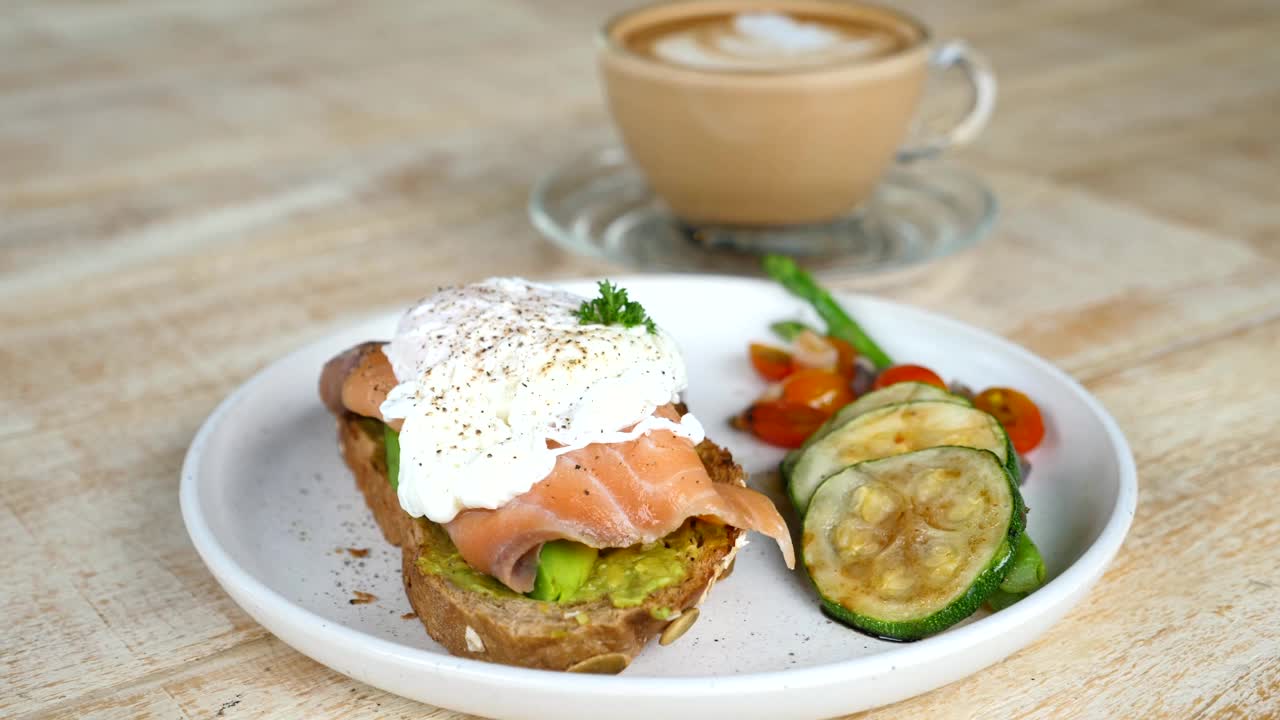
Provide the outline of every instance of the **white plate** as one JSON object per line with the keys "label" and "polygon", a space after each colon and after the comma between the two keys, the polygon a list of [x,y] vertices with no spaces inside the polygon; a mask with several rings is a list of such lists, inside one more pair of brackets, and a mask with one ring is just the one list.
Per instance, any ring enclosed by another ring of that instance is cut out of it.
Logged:
{"label": "white plate", "polygon": [[[334,421],[317,400],[316,381],[324,361],[355,342],[388,337],[399,313],[388,314],[299,350],[270,366],[226,399],[205,422],[187,454],[180,487],[183,517],[196,548],[221,585],[255,619],[297,650],[355,679],[410,698],[490,717],[553,720],[588,715],[616,720],[689,717],[743,720],[827,717],[897,701],[967,676],[1029,644],[1084,596],[1119,549],[1136,507],[1137,483],[1131,452],[1112,418],[1083,388],[1049,363],[998,337],[926,312],[868,297],[844,296],[842,302],[894,358],[926,365],[977,388],[997,384],[1021,388],[1041,405],[1048,429],[1045,443],[1030,456],[1035,467],[1025,487],[1031,533],[1044,552],[1052,581],[1019,604],[910,645],[876,641],[823,617],[802,572],[787,572],[773,543],[758,538],[739,555],[735,573],[713,591],[692,631],[671,647],[649,646],[620,677],[592,676],[521,669],[448,656],[416,621],[401,619],[410,609],[400,585],[399,554],[383,541],[336,450]],[[690,368],[689,406],[752,474],[752,484],[769,493],[786,513],[774,467],[782,454],[724,426],[722,422],[761,391],[744,355],[748,340],[768,338],[767,324],[777,319],[809,317],[803,304],[765,281],[687,276],[626,277],[620,281],[682,345]],[[364,560],[335,551],[340,548],[373,548]],[[352,605],[355,590],[373,593],[377,602]],[[568,287],[589,294],[594,286],[582,281]]]}

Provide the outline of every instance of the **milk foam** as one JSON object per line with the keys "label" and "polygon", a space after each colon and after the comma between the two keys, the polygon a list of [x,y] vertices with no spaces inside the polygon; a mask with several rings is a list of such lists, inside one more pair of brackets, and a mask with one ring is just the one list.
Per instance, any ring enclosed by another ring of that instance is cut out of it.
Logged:
{"label": "milk foam", "polygon": [[654,42],[652,52],[657,58],[673,64],[708,70],[755,70],[800,67],[867,58],[882,54],[894,47],[895,41],[891,34],[870,32],[854,34],[834,26],[802,21],[781,13],[738,13],[729,23],[690,27],[667,34]]}

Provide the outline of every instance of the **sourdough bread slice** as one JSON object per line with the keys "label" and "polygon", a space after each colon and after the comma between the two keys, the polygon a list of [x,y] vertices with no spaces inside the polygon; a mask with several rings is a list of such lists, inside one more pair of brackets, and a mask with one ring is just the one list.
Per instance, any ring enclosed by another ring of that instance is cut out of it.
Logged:
{"label": "sourdough bread slice", "polygon": [[[414,519],[401,509],[396,493],[388,480],[381,422],[349,413],[339,416],[340,449],[386,540],[403,549],[402,578],[411,604],[430,636],[454,655],[533,668],[594,672],[620,672],[647,643],[670,623],[686,624],[690,618],[678,619],[700,603],[717,580],[727,574],[737,550],[744,542],[744,531],[736,528],[714,529],[714,542],[699,542],[691,549],[683,580],[655,591],[637,606],[618,608],[606,598],[589,602],[566,604],[537,601],[512,593],[485,592],[457,584],[443,573],[424,572],[420,564],[430,568],[440,558],[455,551],[443,528],[424,519]],[[726,450],[706,440],[696,448],[713,481],[745,485],[745,474]],[[698,533],[700,523],[711,536],[711,527],[694,520],[693,530]]]}

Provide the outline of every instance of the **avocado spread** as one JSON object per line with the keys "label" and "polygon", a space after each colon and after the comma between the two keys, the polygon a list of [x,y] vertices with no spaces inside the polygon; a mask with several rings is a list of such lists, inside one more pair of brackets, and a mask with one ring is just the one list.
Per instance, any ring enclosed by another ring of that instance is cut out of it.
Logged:
{"label": "avocado spread", "polygon": [[427,527],[431,540],[431,547],[420,554],[416,562],[418,569],[424,573],[442,576],[460,588],[499,598],[520,597],[518,594],[491,576],[476,570],[465,562],[442,527],[437,524],[424,520],[419,521]]}
{"label": "avocado spread", "polygon": [[[728,538],[724,527],[691,519],[675,532],[657,542],[625,548],[602,550],[586,582],[571,594],[562,598],[560,604],[584,603],[607,598],[614,607],[625,608],[640,605],[652,593],[680,582],[686,577],[689,564],[707,547],[727,544]],[[442,576],[461,588],[499,598],[511,598],[520,596],[492,577],[476,570],[464,561],[441,527],[433,523],[427,523],[431,536],[431,549],[418,557],[417,566],[422,572]]]}
{"label": "avocado spread", "polygon": [[[584,603],[607,598],[615,608],[637,607],[652,593],[683,581],[690,565],[709,545],[712,550],[729,542],[724,526],[690,519],[677,530],[658,541],[630,547],[601,550],[586,580],[570,594],[561,597],[558,604]],[[464,561],[441,526],[423,520],[431,535],[430,550],[420,555],[416,562],[421,572],[442,576],[460,588],[499,598],[521,597],[491,576],[477,571]],[[394,431],[375,436],[385,444],[387,440],[395,441]]]}
{"label": "avocado spread", "polygon": [[673,533],[656,542],[624,548],[602,551],[587,581],[566,602],[588,602],[607,597],[616,608],[639,606],[653,592],[683,581],[688,572],[688,567],[707,546],[725,545],[728,541],[726,531],[722,526],[690,520]]}

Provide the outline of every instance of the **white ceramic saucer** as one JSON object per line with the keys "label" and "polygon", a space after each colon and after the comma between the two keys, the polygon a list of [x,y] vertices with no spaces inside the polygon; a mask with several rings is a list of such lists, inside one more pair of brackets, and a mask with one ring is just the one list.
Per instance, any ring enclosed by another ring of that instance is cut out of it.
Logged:
{"label": "white ceramic saucer", "polygon": [[[671,647],[650,646],[620,677],[589,676],[522,669],[452,657],[431,641],[418,621],[400,617],[410,609],[400,584],[399,553],[384,543],[336,450],[334,421],[316,399],[316,377],[327,358],[356,342],[389,336],[399,313],[388,314],[325,338],[278,361],[233,393],[213,412],[194,440],[182,469],[182,513],[195,547],[222,586],[255,619],[296,649],[355,679],[424,702],[491,717],[548,720],[583,717],[635,720],[658,718],[732,718],[739,720],[828,717],[893,702],[967,676],[1029,644],[1085,595],[1120,547],[1136,507],[1137,483],[1131,452],[1112,418],[1083,388],[1051,364],[1002,339],[948,319],[872,297],[844,296],[846,306],[899,361],[918,362],[975,387],[999,384],[1020,388],[1038,402],[1048,420],[1045,444],[1030,456],[1035,468],[1025,488],[1031,533],[1046,556],[1051,582],[1024,601],[911,645],[872,640],[825,618],[803,574],[787,571],[773,542],[756,540],[739,556],[734,574],[715,588],[692,630]],[[680,341],[690,367],[689,407],[753,475],[752,482],[786,508],[774,469],[782,454],[726,427],[724,421],[762,389],[745,360],[748,340],[766,338],[769,321],[808,317],[802,304],[766,281],[682,275],[618,279]],[[356,590],[377,596],[374,602],[352,605]],[[356,558],[342,548],[371,549],[366,558]],[[585,281],[569,287],[590,293],[594,287]]]}

